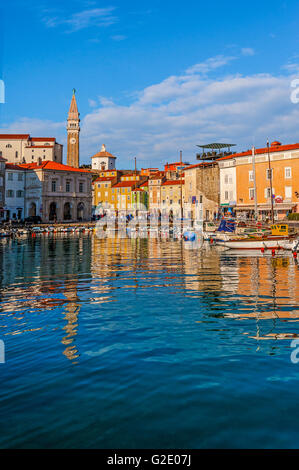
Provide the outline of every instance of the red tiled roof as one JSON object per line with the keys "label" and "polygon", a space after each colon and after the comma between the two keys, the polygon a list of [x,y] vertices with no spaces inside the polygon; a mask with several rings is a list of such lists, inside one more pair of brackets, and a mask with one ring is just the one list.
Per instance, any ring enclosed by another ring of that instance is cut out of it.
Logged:
{"label": "red tiled roof", "polygon": [[16,170],[23,171],[26,169],[20,167],[19,165],[15,165],[11,163],[6,163],[6,169]]}
{"label": "red tiled roof", "polygon": [[[272,145],[275,144],[280,144],[277,142],[273,142],[269,148],[271,154],[272,153],[277,152],[281,152],[299,149],[299,143],[287,145]],[[236,158],[237,157],[248,156],[252,155],[252,150],[247,150],[247,151],[229,155],[229,156],[219,158],[219,159],[216,160],[219,161]],[[255,149],[255,154],[263,154],[268,153],[268,149],[266,146],[265,148]]]}
{"label": "red tiled roof", "polygon": [[164,177],[165,176],[165,172],[164,171],[160,171],[156,173],[152,175],[151,174],[150,180],[160,179]]}
{"label": "red tiled roof", "polygon": [[106,152],[99,152],[91,157],[91,158],[100,157],[108,157],[116,159],[117,158],[110,153],[105,151]]}
{"label": "red tiled roof", "polygon": [[50,141],[55,142],[56,140],[56,138],[52,137],[31,137],[31,140],[35,142],[35,141],[38,142],[45,142],[49,141],[50,143]]}
{"label": "red tiled roof", "polygon": [[32,149],[39,148],[54,148],[54,146],[52,145],[28,145],[30,146],[26,146],[26,148],[34,148]]}
{"label": "red tiled roof", "polygon": [[[133,173],[127,173],[121,176],[124,177],[130,177],[134,176],[135,178],[135,172],[131,172]],[[137,171],[136,176],[139,176],[138,172]]]}
{"label": "red tiled roof", "polygon": [[122,181],[118,183],[113,186],[115,188],[128,187],[132,187],[139,183],[139,181]]}
{"label": "red tiled roof", "polygon": [[184,168],[184,173],[187,169],[188,170],[196,168],[208,166],[211,166],[216,163],[214,162],[203,162],[205,163],[200,163],[192,165],[190,165]]}
{"label": "red tiled roof", "polygon": [[26,138],[26,140],[30,138],[30,134],[0,134],[0,139],[5,140],[21,140],[19,139],[25,140]]}
{"label": "red tiled roof", "polygon": [[148,181],[146,181],[140,185],[140,187],[147,186],[148,186]]}
{"label": "red tiled roof", "polygon": [[93,183],[97,182],[101,182],[112,181],[117,178],[115,177],[117,176],[113,176],[109,177],[100,177],[96,179]]}
{"label": "red tiled roof", "polygon": [[[163,184],[162,182],[162,186],[171,185],[171,186],[174,185],[180,185],[181,183],[181,181],[179,180],[169,180],[165,181]],[[184,184],[184,180],[182,180],[182,184]]]}
{"label": "red tiled roof", "polygon": [[43,169],[47,170],[64,171],[69,171],[84,173],[90,173],[90,171],[89,170],[76,168],[70,166],[55,162],[51,161],[45,161],[41,163],[43,164],[32,163],[24,164],[20,164],[19,166],[24,168],[33,169]]}
{"label": "red tiled roof", "polygon": [[143,190],[139,188],[136,188],[132,191],[134,191],[145,192]]}

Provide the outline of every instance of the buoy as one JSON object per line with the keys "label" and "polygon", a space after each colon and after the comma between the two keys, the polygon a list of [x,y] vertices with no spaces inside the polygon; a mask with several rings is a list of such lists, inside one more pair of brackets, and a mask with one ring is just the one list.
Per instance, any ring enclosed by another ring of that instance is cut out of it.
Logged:
{"label": "buoy", "polygon": [[265,252],[265,248],[263,246],[261,249],[262,254],[263,253]]}
{"label": "buoy", "polygon": [[293,254],[293,256],[296,260],[297,258],[297,251],[294,251]]}
{"label": "buoy", "polygon": [[272,249],[272,256],[275,256],[275,249]]}
{"label": "buoy", "polygon": [[213,244],[213,238],[210,238],[210,244]]}

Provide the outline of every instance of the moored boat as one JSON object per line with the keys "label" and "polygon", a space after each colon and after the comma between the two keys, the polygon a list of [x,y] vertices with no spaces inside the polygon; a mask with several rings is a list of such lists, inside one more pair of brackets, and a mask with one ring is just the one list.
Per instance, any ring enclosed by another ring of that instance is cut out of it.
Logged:
{"label": "moored boat", "polygon": [[231,235],[223,235],[222,240],[218,240],[216,243],[221,246],[232,249],[244,249],[248,250],[252,249],[256,250],[269,249],[287,249],[286,246],[296,240],[295,235],[289,235],[288,230],[288,226],[285,224],[276,224],[271,226],[271,234],[267,235],[258,233],[257,234]]}

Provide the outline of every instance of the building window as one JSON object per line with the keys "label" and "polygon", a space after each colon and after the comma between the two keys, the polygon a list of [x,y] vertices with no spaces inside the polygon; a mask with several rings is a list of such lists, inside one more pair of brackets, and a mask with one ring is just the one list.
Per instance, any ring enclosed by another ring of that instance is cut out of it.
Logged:
{"label": "building window", "polygon": [[70,181],[66,181],[66,192],[70,192]]}
{"label": "building window", "polygon": [[271,169],[271,175],[270,173],[270,169],[267,169],[266,172],[266,177],[269,181],[270,179],[270,174],[272,179],[273,179],[273,169]]}
{"label": "building window", "polygon": [[253,181],[254,179],[254,175],[253,170],[250,170],[249,173],[249,181]]}
{"label": "building window", "polygon": [[13,173],[9,172],[8,175],[8,181],[13,181]]}
{"label": "building window", "polygon": [[18,181],[23,181],[23,174],[22,173],[18,173]]}
{"label": "building window", "polygon": [[52,192],[56,192],[56,180],[52,180]]}
{"label": "building window", "polygon": [[6,192],[6,196],[10,198],[10,197],[14,197],[14,191],[12,190],[7,190]]}
{"label": "building window", "polygon": [[229,199],[229,195],[228,191],[225,191],[225,200],[228,200]]}
{"label": "building window", "polygon": [[[265,188],[265,198],[267,199],[271,198],[271,188],[269,187],[267,188]],[[273,187],[272,189],[272,195],[276,194],[275,193],[275,189]]]}
{"label": "building window", "polygon": [[84,192],[84,183],[83,182],[79,182],[79,192],[82,193]]}
{"label": "building window", "polygon": [[7,144],[6,147],[7,148],[12,148],[12,145],[11,144]]}
{"label": "building window", "polygon": [[22,198],[24,194],[25,193],[21,190],[18,190],[16,193],[16,197],[18,198]]}
{"label": "building window", "polygon": [[252,200],[254,199],[255,195],[255,193],[254,188],[250,188],[249,191],[249,199]]}
{"label": "building window", "polygon": [[15,158],[18,158],[18,151],[16,151],[15,154]]}
{"label": "building window", "polygon": [[285,178],[288,179],[292,177],[292,173],[291,169],[292,171],[291,167],[285,167]]}
{"label": "building window", "polygon": [[290,186],[285,186],[285,198],[288,199],[292,199],[292,187]]}

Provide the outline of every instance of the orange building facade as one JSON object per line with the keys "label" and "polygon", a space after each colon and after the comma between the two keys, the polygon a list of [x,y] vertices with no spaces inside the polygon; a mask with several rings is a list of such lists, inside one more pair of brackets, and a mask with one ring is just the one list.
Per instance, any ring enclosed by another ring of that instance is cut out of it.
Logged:
{"label": "orange building facade", "polygon": [[[268,152],[267,148],[255,149],[255,156],[249,151],[225,157],[220,161],[227,159],[233,160],[236,171],[236,197],[237,197],[235,210],[239,213],[243,213],[250,216],[254,214],[255,204],[254,181],[254,172],[255,170],[256,190],[256,194],[259,219],[265,219],[271,216],[271,190]],[[299,212],[299,144],[287,145],[282,145],[276,141],[271,144],[269,149],[270,159],[270,166],[272,174],[272,194],[274,214],[276,219],[284,219],[289,212]]]}

